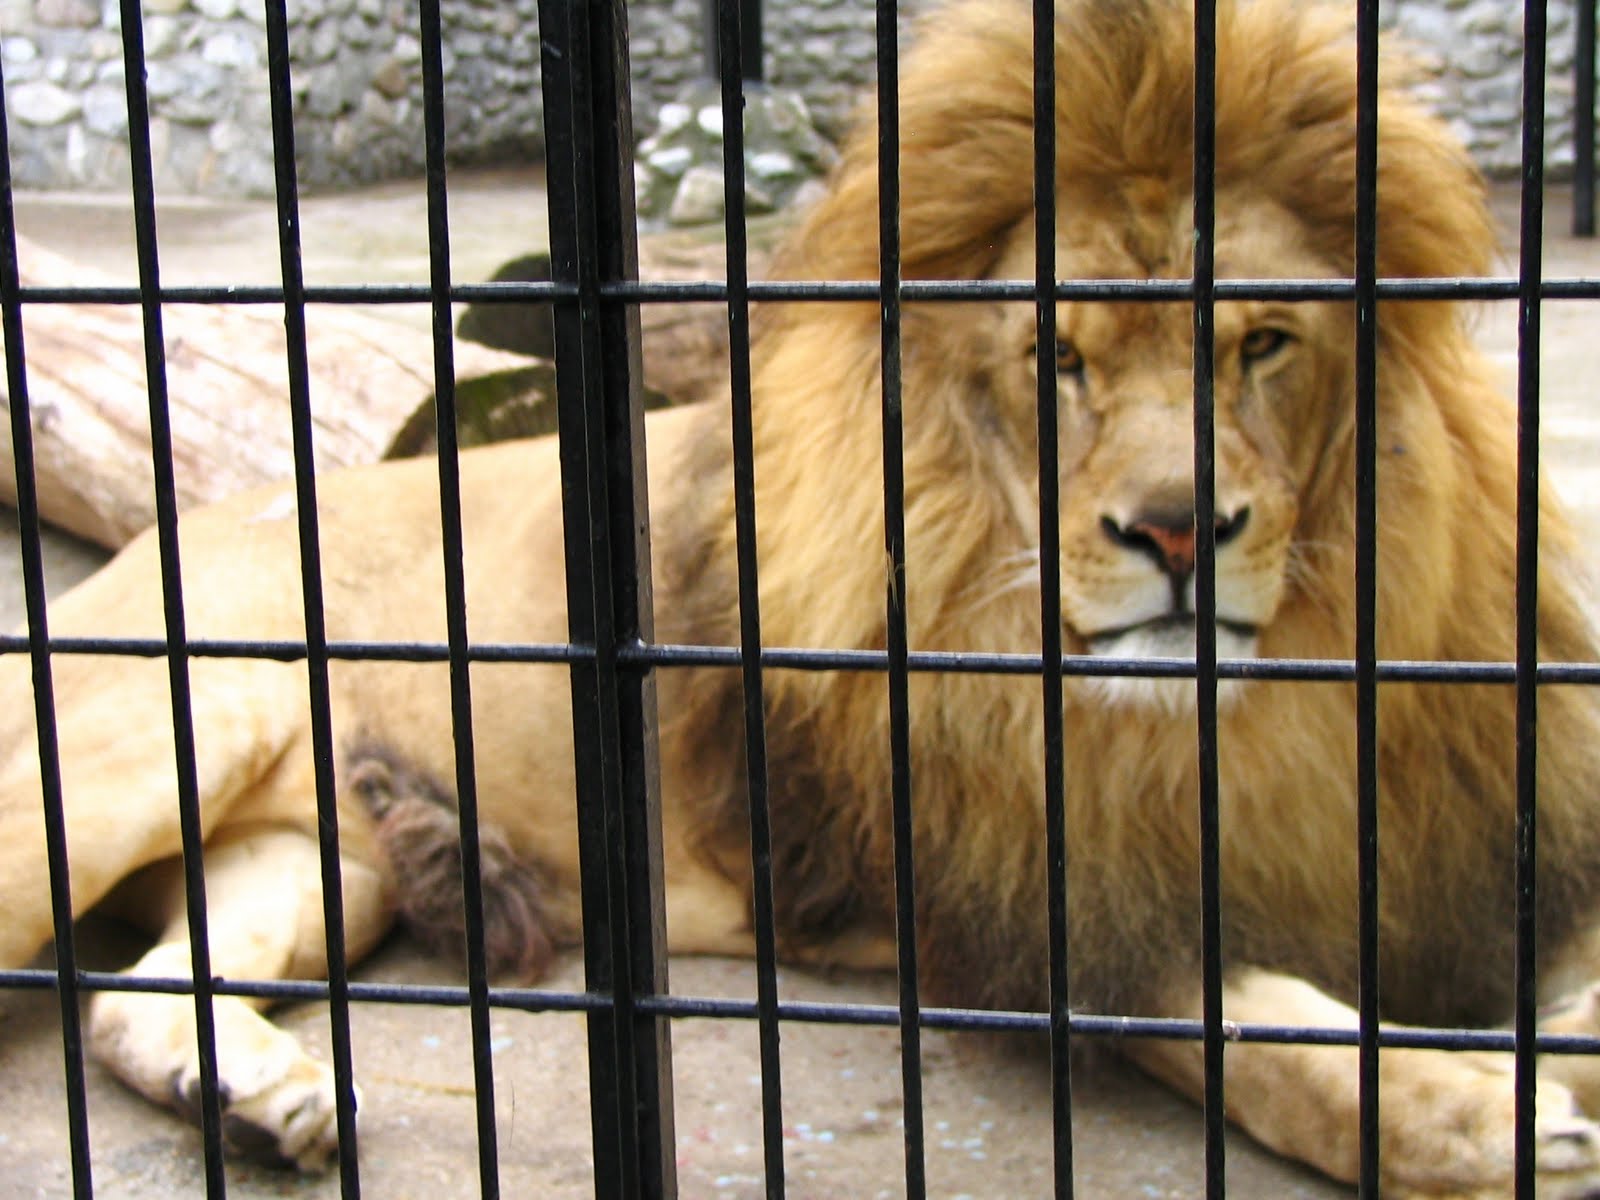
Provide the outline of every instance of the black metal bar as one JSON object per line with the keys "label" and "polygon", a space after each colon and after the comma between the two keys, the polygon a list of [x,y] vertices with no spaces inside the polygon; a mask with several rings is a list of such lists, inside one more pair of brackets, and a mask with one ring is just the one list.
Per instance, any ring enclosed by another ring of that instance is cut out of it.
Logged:
{"label": "black metal bar", "polygon": [[1518,374],[1516,596],[1516,833],[1515,1148],[1515,1179],[1517,1200],[1532,1200],[1535,1194],[1535,1122],[1537,1005],[1536,936],[1537,689],[1538,615],[1540,312],[1538,294],[1542,263],[1544,156],[1544,111],[1547,25],[1545,0],[1525,0],[1519,254]]}
{"label": "black metal bar", "polygon": [[1055,299],[1057,208],[1056,175],[1056,93],[1054,0],[1035,0],[1033,7],[1034,69],[1035,366],[1037,379],[1039,482],[1039,554],[1041,605],[1042,694],[1047,883],[1054,1191],[1059,1200],[1073,1196],[1073,1155],[1067,875],[1068,853],[1065,807],[1065,767],[1060,558],[1060,486],[1056,303]]}
{"label": "black metal bar", "polygon": [[489,978],[486,949],[468,642],[453,345],[453,314],[448,296],[451,282],[448,209],[442,21],[439,0],[420,0],[419,21],[422,58],[426,178],[438,476],[455,775],[462,873],[480,1194],[484,1200],[496,1200],[500,1193],[492,1038],[488,998]]}
{"label": "black metal bar", "polygon": [[[722,62],[738,60],[741,79],[749,83],[762,83],[764,78],[762,19],[762,0],[733,0],[739,11],[737,41],[725,41],[723,13],[729,0],[702,0],[701,12],[704,41],[704,71],[709,78],[723,80]],[[725,113],[724,131],[732,128],[732,122]]]}
{"label": "black metal bar", "polygon": [[69,1152],[75,1200],[88,1200],[93,1194],[77,958],[70,887],[70,875],[54,694],[25,349],[7,113],[3,102],[4,80],[0,73],[0,324],[3,328],[7,385],[27,632],[24,642],[30,657],[56,964],[53,974],[59,997]]}
{"label": "black metal bar", "polygon": [[[1508,301],[1520,298],[1520,281],[1507,277],[1439,277],[1420,279],[1379,279],[1375,288],[1378,299],[1404,301]],[[1350,301],[1355,295],[1353,279],[1224,280],[1214,281],[1215,300]],[[1193,285],[1189,279],[1057,280],[1055,299],[1077,301],[1096,300],[1193,301]],[[912,280],[901,282],[901,301],[1031,301],[1037,289],[1031,280]],[[610,281],[600,283],[600,299],[636,303],[727,303],[727,284],[715,281]],[[881,290],[877,281],[814,281],[754,280],[747,285],[750,301],[879,301]],[[315,285],[305,289],[306,304],[431,304],[434,293],[430,284]],[[447,293],[453,302],[576,301],[574,285],[555,283],[455,283]],[[246,305],[284,303],[281,286],[165,286],[156,295],[163,305],[224,303]],[[29,285],[20,290],[23,304],[140,304],[143,298],[136,287]],[[1600,300],[1600,278],[1570,277],[1542,281],[1538,290],[1541,300]]]}
{"label": "black metal bar", "polygon": [[1576,237],[1592,237],[1595,232],[1595,194],[1596,0],[1575,0],[1574,88],[1574,173],[1572,231]]}
{"label": "black metal bar", "polygon": [[[1517,1042],[1514,1032],[1502,1030],[1393,1027],[1380,1030],[1379,1045],[1386,1049],[1427,1049],[1457,1052],[1512,1052]],[[1205,1024],[1199,1020],[1076,1013],[1069,1019],[1073,1037],[1204,1040]],[[1051,1014],[1025,1011],[923,1007],[922,1026],[953,1031],[1050,1034]],[[898,1005],[784,1001],[777,1006],[780,1021],[893,1028],[900,1022]],[[493,1007],[533,1014],[602,1011],[614,1005],[609,994],[495,987],[488,994]],[[759,1001],[656,994],[637,998],[638,1009],[664,1018],[761,1020]],[[1234,1023],[1225,1027],[1229,1042],[1296,1045],[1358,1046],[1361,1034],[1354,1028]],[[468,986],[424,985],[353,981],[349,989],[354,1001],[440,1007],[467,1007],[474,1001]],[[318,1002],[328,999],[328,983],[308,980],[217,981],[213,993],[271,1001]],[[182,977],[131,976],[109,972],[81,971],[75,983],[80,991],[192,995],[193,981]],[[1582,1035],[1540,1033],[1533,1044],[1539,1053],[1600,1055],[1600,1038]],[[0,970],[0,989],[54,990],[59,984],[58,973],[51,969]]]}
{"label": "black metal bar", "polygon": [[1379,946],[1378,714],[1376,626],[1377,614],[1377,267],[1377,223],[1379,16],[1377,0],[1361,0],[1357,10],[1357,85],[1355,239],[1355,495],[1356,499],[1355,630],[1357,783],[1358,951],[1360,1194],[1367,1200],[1378,1200],[1380,1172],[1378,1036],[1380,1007]]}
{"label": "black metal bar", "polygon": [[1193,269],[1193,361],[1196,553],[1195,572],[1198,805],[1203,973],[1206,1163],[1207,1200],[1221,1200],[1225,1192],[1223,978],[1220,907],[1220,852],[1217,717],[1214,430],[1215,330],[1215,152],[1216,16],[1214,0],[1196,0],[1194,18],[1195,102],[1193,172],[1193,216],[1195,251]]}
{"label": "black metal bar", "polygon": [[889,578],[886,590],[886,635],[896,909],[896,936],[899,992],[906,1193],[909,1200],[920,1200],[926,1193],[915,884],[915,862],[909,702],[904,497],[901,296],[898,59],[898,17],[896,0],[876,0],[876,31],[881,334],[882,432],[886,548]]}
{"label": "black metal bar", "polygon": [[[724,182],[733,462],[743,699],[752,865],[752,907],[754,920],[762,1095],[762,1132],[766,1195],[772,1200],[782,1200],[786,1189],[777,975],[776,925],[773,894],[767,745],[765,734],[756,528],[747,229],[744,199],[743,87],[733,71],[724,69],[720,75],[724,132]],[[732,63],[746,33],[742,27],[747,2],[720,0],[720,62]]]}
{"label": "black metal bar", "polygon": [[667,991],[657,787],[653,680],[647,673],[625,676],[618,672],[618,647],[651,640],[650,581],[637,311],[600,298],[600,282],[637,278],[625,13],[620,0],[544,0],[540,10],[553,278],[577,286],[577,299],[555,305],[558,406],[566,536],[568,609],[572,640],[596,648],[593,662],[574,662],[572,673],[586,969],[590,990],[612,992],[616,1006],[590,1017],[590,1072],[596,1191],[601,1196],[675,1196],[669,1027],[635,1007],[636,996]]}
{"label": "black metal bar", "polygon": [[[1379,682],[1442,683],[1514,685],[1518,676],[1513,662],[1378,660],[1375,671]],[[1313,682],[1354,682],[1357,673],[1353,659],[1217,659],[1218,679],[1283,679]],[[642,643],[618,647],[615,661],[623,669],[714,667],[740,668],[744,661],[739,647]],[[907,667],[914,672],[1014,675],[1041,674],[1045,666],[1041,656],[1016,653],[909,651]],[[759,655],[762,668],[787,670],[885,672],[890,664],[884,651],[765,647]],[[1194,678],[1195,660],[1180,658],[1123,658],[1065,655],[1061,660],[1063,674],[1079,677]],[[470,662],[571,664],[596,661],[594,647],[569,644],[516,644],[482,643],[468,645],[466,656]],[[441,642],[327,642],[328,658],[353,661],[438,662],[449,660],[450,648]],[[195,639],[185,644],[190,658],[256,658],[287,662],[302,660],[308,652],[304,642]],[[106,637],[46,637],[44,647],[51,654],[112,655],[158,658],[168,654],[168,640]],[[1541,662],[1534,675],[1539,684],[1600,684],[1600,663]],[[28,653],[31,647],[27,636],[0,636],[0,653]]]}
{"label": "black metal bar", "polygon": [[159,291],[159,262],[141,5],[135,0],[120,0],[132,181],[132,201],[141,303],[164,618],[169,646],[167,661],[174,740],[176,784],[196,1021],[200,1121],[204,1150],[207,1197],[225,1197],[216,1041],[194,733],[181,578],[175,486],[165,368],[165,347]]}
{"label": "black metal bar", "polygon": [[283,284],[289,394],[295,466],[295,486],[311,724],[323,910],[329,989],[330,1035],[335,1083],[341,1195],[360,1196],[360,1185],[341,868],[329,676],[323,596],[299,216],[287,18],[284,3],[278,0],[265,6],[281,274]]}

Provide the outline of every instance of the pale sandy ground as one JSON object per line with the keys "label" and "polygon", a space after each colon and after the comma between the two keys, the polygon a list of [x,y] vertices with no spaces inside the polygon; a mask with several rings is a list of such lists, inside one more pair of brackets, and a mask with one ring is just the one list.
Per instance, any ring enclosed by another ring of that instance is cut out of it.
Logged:
{"label": "pale sandy ground", "polygon": [[[364,1004],[353,1012],[357,1072],[365,1088],[360,1157],[363,1194],[387,1200],[448,1200],[479,1195],[467,1017],[459,1010]],[[783,1075],[788,1195],[844,1200],[903,1195],[898,1041],[895,1032],[795,1024],[783,1029]],[[929,1033],[924,1042],[929,1195],[949,1199],[1040,1197],[1051,1193],[1050,1083],[1041,1045]],[[572,1016],[499,1012],[493,1018],[501,1183],[505,1195],[553,1200],[592,1195],[582,1021]],[[1073,1120],[1077,1194],[1092,1199],[1201,1197],[1203,1142],[1198,1110],[1120,1067],[1078,1073]],[[748,1022],[691,1020],[673,1026],[680,1193],[688,1197],[761,1197],[760,1096],[755,1026]],[[62,1198],[71,1194],[57,1009],[52,994],[0,994],[0,1196]],[[1600,314],[1591,303],[1550,304],[1544,316],[1545,455],[1556,481],[1590,531],[1600,526],[1600,416],[1588,400],[1588,383],[1600,374]],[[307,201],[304,222],[308,281],[423,280],[427,271],[425,218],[418,188],[395,185],[360,195]],[[133,1097],[92,1064],[88,1068],[95,1195],[136,1200],[203,1195],[197,1137],[189,1127]],[[170,283],[275,281],[277,261],[272,211],[257,205],[166,204],[160,212],[164,279]],[[500,174],[455,177],[450,197],[456,278],[483,279],[499,261],[544,240],[544,200],[534,178]],[[133,279],[130,222],[121,210],[49,197],[22,199],[21,231],[84,264]],[[1250,1200],[1341,1196],[1346,1193],[1229,1135],[1230,1195]],[[739,961],[679,960],[672,964],[673,991],[690,995],[753,996],[753,972]],[[893,984],[886,978],[830,979],[784,970],[781,985],[785,998],[894,1003]],[[324,1200],[339,1194],[336,1179],[306,1179],[250,1167],[229,1167],[230,1195]],[[1546,275],[1600,275],[1600,246],[1567,238],[1565,195],[1552,195]],[[357,973],[363,979],[454,982],[457,973],[397,938]],[[91,569],[101,556],[58,536],[47,546],[51,584],[59,589]],[[20,619],[13,516],[6,514],[0,550],[0,624]],[[1482,338],[1509,366],[1516,338],[1513,306],[1497,305],[1482,314]],[[328,1015],[309,1004],[281,1016],[318,1053],[326,1053]],[[105,926],[92,931],[87,953],[91,965],[115,964],[130,951],[126,934]],[[556,988],[581,988],[581,963],[569,955],[547,983]],[[398,321],[426,328],[424,308],[387,310]],[[1514,220],[1514,196],[1497,193],[1501,215]]]}

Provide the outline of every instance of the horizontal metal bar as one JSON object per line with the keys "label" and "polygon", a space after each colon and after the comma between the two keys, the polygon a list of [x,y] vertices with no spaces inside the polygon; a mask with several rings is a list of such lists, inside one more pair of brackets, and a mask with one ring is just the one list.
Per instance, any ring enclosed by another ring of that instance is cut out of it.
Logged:
{"label": "horizontal metal bar", "polygon": [[[1385,1028],[1378,1033],[1382,1047],[1460,1051],[1513,1051],[1516,1036],[1509,1030]],[[1194,1019],[1130,1017],[1073,1012],[1069,1019],[1073,1036],[1110,1037],[1151,1037],[1178,1040],[1200,1040],[1204,1023]],[[1048,1032],[1051,1017],[1041,1012],[922,1007],[918,1017],[921,1027],[966,1032]],[[889,1027],[899,1025],[899,1005],[779,1001],[778,1019],[795,1023]],[[351,981],[348,986],[351,1002],[467,1008],[471,998],[466,985],[426,985]],[[592,1012],[611,1008],[612,998],[606,994],[492,986],[487,993],[491,1007],[528,1012]],[[760,1019],[757,1001],[676,995],[644,995],[635,1000],[640,1012],[675,1019]],[[1224,1022],[1228,1042],[1356,1046],[1360,1036],[1355,1028]],[[212,981],[213,994],[277,1001],[314,1002],[328,999],[328,983],[308,980],[237,981],[219,978]],[[188,978],[131,976],[113,972],[79,971],[76,978],[81,991],[189,995],[194,989]],[[1600,1037],[1539,1033],[1536,1046],[1539,1053],[1600,1054]],[[44,969],[0,970],[0,989],[47,991],[59,986],[56,972]]]}
{"label": "horizontal metal bar", "polygon": [[[1438,661],[1380,660],[1376,666],[1380,682],[1487,684],[1515,684],[1516,664],[1502,661]],[[1218,676],[1223,679],[1352,682],[1356,664],[1349,659],[1218,659]],[[1019,675],[1042,675],[1045,661],[1037,655],[1007,653],[912,651],[907,658],[910,670],[923,673]],[[708,667],[738,668],[744,661],[739,647],[635,643],[618,650],[618,664],[633,669]],[[762,667],[793,670],[882,672],[888,669],[888,655],[882,651],[768,647],[759,653]],[[1193,678],[1196,662],[1189,658],[1117,658],[1083,655],[1063,655],[1063,674],[1085,677]],[[557,643],[472,643],[466,647],[465,657],[472,662],[570,665],[594,660],[594,647]],[[327,642],[328,657],[338,661],[448,662],[450,648],[443,642]],[[306,658],[304,641],[191,639],[183,647],[191,657],[258,659],[291,662]],[[77,637],[51,636],[45,644],[51,654],[157,658],[167,654],[168,642],[160,638]],[[1549,662],[1538,665],[1535,679],[1542,685],[1600,685],[1600,663]],[[18,635],[0,635],[0,655],[28,653],[28,639]]]}
{"label": "horizontal metal bar", "polygon": [[[1509,277],[1442,277],[1423,279],[1384,279],[1377,281],[1377,297],[1388,300],[1506,301],[1519,299],[1518,281]],[[1218,279],[1214,294],[1219,301],[1262,300],[1301,302],[1354,300],[1355,285],[1352,279]],[[1193,301],[1193,282],[1186,279],[1058,280],[1053,296],[1060,301]],[[911,280],[900,286],[905,301],[1037,301],[1036,284],[1026,280]],[[600,284],[600,298],[635,303],[728,303],[728,285],[719,281],[619,281]],[[766,281],[750,281],[747,292],[752,301],[813,301],[878,302],[878,281]],[[308,286],[303,294],[306,304],[348,305],[429,304],[436,293],[426,282]],[[456,283],[447,290],[451,302],[500,304],[572,301],[578,297],[574,285],[545,282]],[[171,305],[279,305],[285,302],[281,285],[193,285],[161,287],[159,301]],[[23,304],[139,304],[141,294],[136,286],[95,286],[34,285],[19,289]],[[1542,300],[1600,300],[1600,277],[1568,277],[1543,280],[1538,293]]]}

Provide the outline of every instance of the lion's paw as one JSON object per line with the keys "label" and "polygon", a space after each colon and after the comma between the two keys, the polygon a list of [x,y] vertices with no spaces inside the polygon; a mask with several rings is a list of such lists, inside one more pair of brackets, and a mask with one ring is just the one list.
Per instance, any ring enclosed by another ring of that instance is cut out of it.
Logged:
{"label": "lion's paw", "polygon": [[1580,1116],[1572,1116],[1560,1120],[1538,1119],[1535,1124],[1535,1142],[1536,1196],[1541,1200],[1597,1200],[1600,1196],[1600,1126]]}
{"label": "lion's paw", "polygon": [[1542,1010],[1539,1016],[1539,1027],[1542,1032],[1593,1036],[1600,1033],[1600,985],[1591,985],[1563,997],[1555,1003]]}
{"label": "lion's paw", "polygon": [[[292,1061],[257,1062],[253,1071],[229,1072],[225,1063],[219,1087],[224,1148],[233,1155],[266,1165],[316,1172],[324,1170],[338,1156],[337,1091],[334,1074],[327,1066],[303,1055],[296,1045]],[[201,1089],[197,1062],[181,1071],[173,1080],[174,1107],[198,1124],[201,1112]],[[360,1094],[357,1088],[354,1102],[359,1106]]]}

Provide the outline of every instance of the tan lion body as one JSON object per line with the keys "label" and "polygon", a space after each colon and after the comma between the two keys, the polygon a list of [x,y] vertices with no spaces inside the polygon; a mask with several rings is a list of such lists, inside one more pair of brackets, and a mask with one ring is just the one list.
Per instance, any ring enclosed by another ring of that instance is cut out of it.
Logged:
{"label": "tan lion body", "polygon": [[[1218,642],[1226,657],[1349,658],[1354,644],[1354,317],[1345,303],[1248,301],[1216,308]],[[1064,640],[1070,653],[1185,656],[1193,647],[1192,309],[1186,304],[1060,304],[1057,323]],[[913,649],[1037,652],[1039,614],[1034,315],[1031,304],[908,305],[904,328],[907,601]],[[1349,684],[1229,681],[1220,689],[1222,912],[1230,1019],[1353,1026],[1356,979],[1355,701]],[[1506,686],[1385,684],[1380,691],[1381,952],[1384,1016],[1404,1023],[1495,1024],[1510,1016],[1512,973],[1514,694]],[[1379,317],[1379,653],[1387,659],[1504,661],[1513,655],[1515,420],[1449,304],[1385,301]],[[1083,1011],[1199,1015],[1196,722],[1190,681],[1069,679],[1065,720],[1073,1003]],[[763,640],[771,646],[879,648],[885,641],[877,308],[796,304],[760,314],[753,358]],[[915,673],[910,687],[920,955],[932,1000],[1036,1008],[1047,999],[1041,699],[1037,678]],[[1353,272],[1355,76],[1348,28],[1319,9],[1261,0],[1222,7],[1219,28],[1217,273],[1232,278],[1348,278]],[[1175,0],[1061,0],[1058,11],[1059,271],[1068,278],[1188,277],[1192,13]],[[301,665],[200,659],[191,663],[215,971],[234,978],[303,975],[323,970],[306,676]],[[881,674],[770,671],[766,676],[778,934],[788,956],[845,965],[890,961],[893,904],[886,689]],[[1032,274],[1031,32],[1022,6],[977,0],[938,16],[902,73],[902,232],[907,278],[1026,278]],[[389,928],[396,906],[448,936],[454,764],[444,666],[337,662],[331,672],[349,950],[359,957]],[[54,661],[75,912],[110,896],[161,934],[142,972],[186,972],[165,663],[58,656]],[[569,681],[563,667],[478,663],[471,669],[477,783],[492,897],[506,917],[502,961],[532,969],[578,933]],[[669,941],[675,951],[748,953],[748,856],[737,673],[659,669]],[[416,462],[342,473],[319,481],[328,636],[342,641],[445,639],[434,466]],[[1540,691],[1539,946],[1546,999],[1577,991],[1550,1027],[1600,1033],[1600,705],[1591,689]],[[556,449],[534,441],[462,455],[468,629],[475,643],[565,641]],[[655,416],[648,425],[657,636],[663,642],[738,643],[726,410],[714,404]],[[1513,1096],[1507,1058],[1387,1050],[1381,1122],[1385,1196],[1508,1196]],[[1379,274],[1404,277],[1481,274],[1493,244],[1478,183],[1457,146],[1396,89],[1380,103]],[[293,508],[280,488],[238,498],[183,520],[188,633],[197,638],[303,637]],[[1351,1180],[1358,1150],[1354,1050],[1238,1044],[1227,1049],[1229,1115],[1270,1146]],[[221,1070],[236,1138],[312,1166],[334,1149],[332,1080],[291,1041],[237,999],[218,1003]],[[0,966],[25,962],[51,934],[26,662],[1,661]],[[185,1106],[194,1084],[192,1005],[180,997],[101,995],[90,1036],[113,1069],[154,1099]],[[876,277],[874,137],[854,137],[830,189],[779,262],[788,278]],[[1542,1062],[1536,1157],[1542,1198],[1592,1195],[1600,1181],[1600,1076],[1591,1057]],[[51,609],[52,633],[160,636],[159,570],[149,537]],[[1595,660],[1598,642],[1576,549],[1551,499],[1542,508],[1539,653],[1547,661]],[[1203,1080],[1197,1044],[1128,1040],[1124,1053],[1195,1095]]]}

